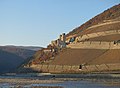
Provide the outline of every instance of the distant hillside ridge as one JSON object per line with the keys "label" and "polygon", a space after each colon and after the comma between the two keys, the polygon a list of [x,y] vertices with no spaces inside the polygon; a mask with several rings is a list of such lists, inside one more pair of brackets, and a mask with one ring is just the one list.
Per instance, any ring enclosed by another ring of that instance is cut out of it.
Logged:
{"label": "distant hillside ridge", "polygon": [[28,46],[11,46],[7,45],[9,46],[0,46],[0,48],[1,50],[9,52],[17,55],[25,59],[27,59],[27,58],[32,56],[35,52],[41,49],[43,47],[38,47],[30,46],[26,47]]}
{"label": "distant hillside ridge", "polygon": [[0,73],[9,72],[10,71],[14,71],[24,60],[25,59],[15,54],[8,52],[4,51],[0,49]]}
{"label": "distant hillside ridge", "polygon": [[109,9],[104,11],[104,12],[96,16],[88,21],[82,25],[74,29],[66,35],[68,36],[66,37],[73,35],[78,34],[89,27],[90,27],[99,23],[103,22],[104,20],[108,20],[115,19],[119,17],[120,17],[120,4],[116,5]]}
{"label": "distant hillside ridge", "polygon": [[31,46],[25,47],[27,46],[13,46],[7,45],[9,46],[0,46],[0,73],[8,72],[15,71],[17,68],[19,66],[26,61],[32,56],[36,53],[37,50],[41,50],[43,48],[41,47],[37,47]]}
{"label": "distant hillside ridge", "polygon": [[44,47],[32,46],[18,46],[10,45],[6,45],[8,46],[3,46],[6,47],[17,48],[30,50],[37,51],[43,48]]}

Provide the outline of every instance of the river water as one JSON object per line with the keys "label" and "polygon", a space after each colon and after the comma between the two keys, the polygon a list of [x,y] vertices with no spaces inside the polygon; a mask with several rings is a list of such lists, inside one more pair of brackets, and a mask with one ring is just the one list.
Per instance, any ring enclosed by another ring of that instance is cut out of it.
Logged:
{"label": "river water", "polygon": [[[82,81],[66,81],[62,83],[50,84],[37,84],[37,86],[60,86],[64,88],[120,88],[119,86],[109,86],[104,84],[94,83],[96,82]],[[34,87],[36,84],[33,84]]]}
{"label": "river water", "polygon": [[[107,79],[107,81],[102,79],[102,81],[87,80],[82,80],[84,79],[80,80],[78,79],[77,81],[75,77],[75,80],[72,79],[74,79],[73,77],[69,79],[68,77],[67,80],[63,80],[67,78],[63,77],[62,79],[58,77],[59,78],[55,78],[53,79],[57,81],[58,80],[62,80],[62,82],[50,83],[36,83],[38,84],[34,83],[26,84],[25,83],[21,85],[20,83],[20,87],[21,86],[24,88],[29,88],[38,86],[36,87],[38,88],[40,86],[53,86],[51,87],[57,86],[63,88],[120,88],[120,85],[115,85],[115,83],[113,79]],[[15,88],[19,85],[17,84],[12,83],[12,84],[8,82],[0,82],[0,88]],[[22,78],[27,79],[25,78],[29,79],[29,77],[24,77],[18,76],[20,77],[10,76],[0,76],[0,79],[5,79],[5,78],[9,80],[10,79],[17,79],[15,78],[24,79]],[[46,77],[45,78],[46,79],[43,79],[43,78],[38,80],[48,80],[51,78],[48,76]],[[32,78],[35,80],[37,77],[30,77],[30,81],[31,79]],[[117,84],[119,84],[118,81]],[[40,76],[39,78],[41,78]]]}
{"label": "river water", "polygon": [[[93,82],[87,81],[66,81],[62,83],[58,83],[46,84],[32,84],[22,86],[25,88],[29,88],[34,86],[38,86],[36,87],[41,86],[54,86],[52,87],[57,86],[65,88],[120,88],[120,86],[107,85],[105,84]],[[11,88],[16,86],[14,85],[12,85],[8,83],[1,83],[0,86],[0,88],[10,88],[11,86]]]}

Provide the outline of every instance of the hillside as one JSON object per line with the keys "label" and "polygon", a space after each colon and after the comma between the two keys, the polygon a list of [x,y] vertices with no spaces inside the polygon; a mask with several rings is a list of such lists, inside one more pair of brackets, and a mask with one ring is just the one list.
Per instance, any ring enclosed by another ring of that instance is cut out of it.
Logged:
{"label": "hillside", "polygon": [[25,59],[21,57],[12,53],[1,50],[0,51],[0,73],[11,71],[15,70],[19,64],[20,65],[24,60]]}
{"label": "hillside", "polygon": [[27,58],[32,56],[35,52],[41,49],[41,47],[34,47],[30,46],[32,47],[19,46],[0,46],[0,48],[1,50],[9,52],[17,55],[25,59],[27,59]]}
{"label": "hillside", "polygon": [[5,72],[11,71],[14,70],[21,64],[25,61],[28,59],[26,58],[28,58],[35,54],[35,52],[39,49],[41,49],[41,47],[30,47],[16,46],[0,46],[0,73]]}
{"label": "hillside", "polygon": [[[79,27],[75,29],[73,29],[73,31],[69,33],[65,36],[59,35],[62,36],[62,41],[58,41],[61,40],[61,37],[52,44],[45,49],[42,50],[35,53],[31,60],[23,67],[26,67],[31,69],[35,68],[34,69],[41,72],[41,69],[43,72],[47,72],[49,71],[54,73],[57,69],[57,72],[61,72],[66,71],[66,69],[72,69],[73,72],[76,67],[78,72],[81,70],[79,66],[81,65],[85,66],[86,70],[84,68],[84,71],[89,71],[89,69],[92,69],[92,71],[95,71],[96,68],[98,72],[101,69],[107,68],[104,70],[118,70],[120,66],[120,22],[120,4],[115,6],[114,6],[111,8],[96,16],[85,23]],[[66,46],[61,48],[62,45],[64,45],[64,43],[66,44]],[[96,65],[100,66],[101,65],[104,67],[96,67]],[[65,42],[64,41],[66,37],[66,41]],[[114,64],[113,66],[110,64]],[[57,44],[55,43],[58,42]]]}
{"label": "hillside", "polygon": [[[114,6],[111,8],[96,16],[88,21],[87,22],[76,29],[75,29],[67,35],[67,38],[69,38],[69,36],[76,37],[74,36],[78,36],[77,42],[76,40],[72,45],[72,43],[67,46],[71,46],[71,48],[66,50],[67,51],[62,52],[58,55],[56,56],[54,61],[49,64],[70,65],[87,64],[105,64],[116,63],[120,63],[120,57],[119,53],[120,51],[119,47],[120,35],[119,29],[120,31],[120,4],[115,6]],[[118,46],[115,50],[114,48],[112,49],[109,47],[113,47],[117,46],[118,44]],[[71,36],[75,34],[77,35],[73,36]],[[68,60],[65,60],[66,59]]]}
{"label": "hillside", "polygon": [[67,49],[67,50],[61,53],[57,56],[56,57],[54,61],[49,64],[60,65],[73,65],[88,64],[97,64],[95,65],[100,64],[104,64],[102,63],[106,64],[115,63],[120,63],[120,57],[119,59],[120,55],[120,50],[108,50],[102,49],[104,50],[90,49]]}
{"label": "hillside", "polygon": [[[120,17],[120,4],[115,6],[114,6],[111,8],[96,16],[91,19],[82,25],[74,29],[70,32],[67,34],[67,37],[74,35],[75,35],[78,34],[76,35],[82,34],[80,33],[84,31],[89,27],[90,27],[94,25],[97,25],[98,23],[102,23],[106,20],[110,20],[115,19]],[[94,32],[95,32],[95,31],[93,28]],[[120,28],[120,27],[119,26],[119,28]],[[99,31],[100,31],[100,30],[99,29]]]}
{"label": "hillside", "polygon": [[42,47],[32,46],[16,46],[10,45],[12,46],[8,45],[4,47],[7,47],[16,48],[29,50],[36,51],[40,50]]}

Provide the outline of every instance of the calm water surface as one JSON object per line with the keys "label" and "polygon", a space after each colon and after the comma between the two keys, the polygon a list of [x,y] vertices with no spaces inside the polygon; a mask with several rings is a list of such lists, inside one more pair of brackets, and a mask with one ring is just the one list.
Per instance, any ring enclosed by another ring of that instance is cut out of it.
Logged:
{"label": "calm water surface", "polygon": [[[110,85],[112,86],[108,85],[107,85],[103,83],[99,83],[87,81],[67,81],[60,83],[46,84],[36,84],[24,85],[24,88],[29,88],[33,86],[60,86],[64,88],[120,88],[120,86],[116,86]],[[8,83],[2,83],[1,85],[0,83],[0,88],[8,88],[13,87],[16,85],[12,85]]]}
{"label": "calm water surface", "polygon": [[[109,86],[104,84],[94,83],[96,82],[82,81],[66,81],[62,83],[50,84],[33,84],[33,86],[60,86],[66,88],[120,88],[119,86]],[[30,84],[29,86],[31,86]]]}
{"label": "calm water surface", "polygon": [[[90,81],[92,80],[86,81],[82,80],[70,81],[69,80],[59,83],[55,83],[49,84],[51,83],[43,84],[30,84],[24,85],[26,84],[22,85],[24,88],[29,88],[33,86],[60,86],[64,88],[120,88],[120,85],[111,85],[104,82]],[[16,86],[16,84],[4,83],[0,83],[0,88],[16,88],[13,86]],[[0,75],[0,78],[14,78],[12,77],[8,77],[10,76],[5,77],[7,76],[3,76],[1,77]],[[22,76],[21,78],[23,78]],[[33,78],[34,80],[34,77]]]}

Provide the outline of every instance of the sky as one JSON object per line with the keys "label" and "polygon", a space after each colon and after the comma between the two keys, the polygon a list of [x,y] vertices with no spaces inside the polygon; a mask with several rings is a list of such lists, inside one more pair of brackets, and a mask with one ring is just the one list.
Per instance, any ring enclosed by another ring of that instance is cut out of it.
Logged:
{"label": "sky", "polygon": [[81,25],[90,19],[104,11],[111,7],[120,3],[120,0],[0,0],[0,45],[4,46],[5,45],[27,46],[40,46],[45,47],[53,40],[57,39],[61,33],[67,33],[71,31],[75,28]]}

